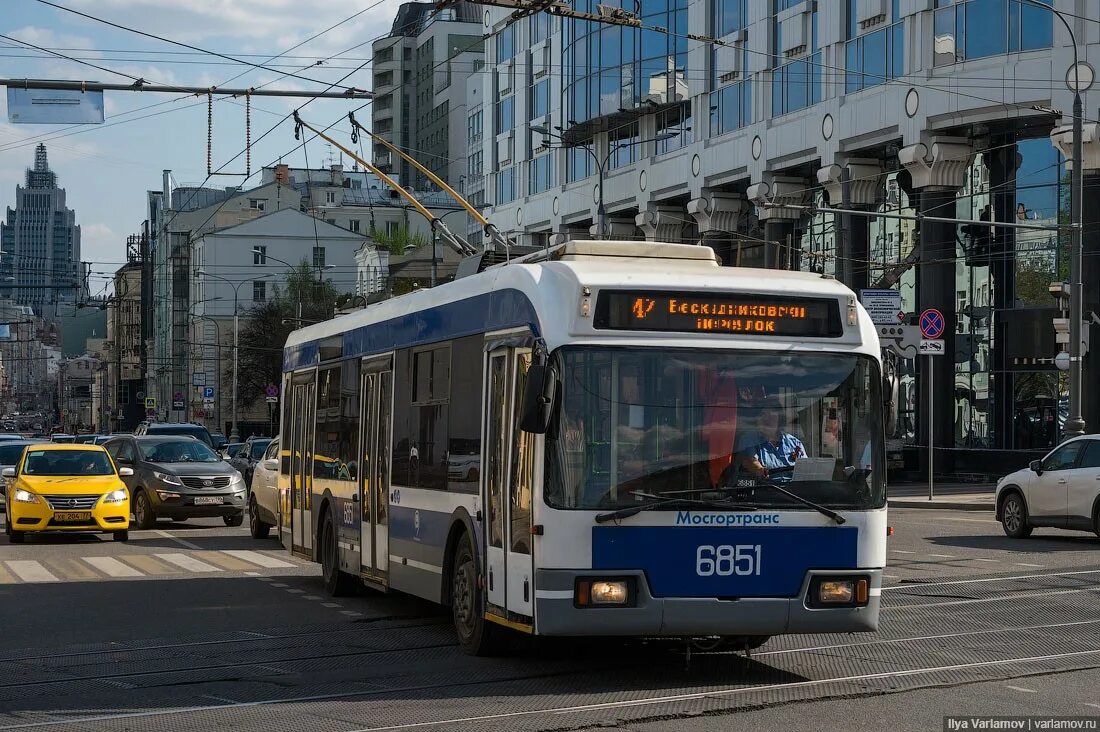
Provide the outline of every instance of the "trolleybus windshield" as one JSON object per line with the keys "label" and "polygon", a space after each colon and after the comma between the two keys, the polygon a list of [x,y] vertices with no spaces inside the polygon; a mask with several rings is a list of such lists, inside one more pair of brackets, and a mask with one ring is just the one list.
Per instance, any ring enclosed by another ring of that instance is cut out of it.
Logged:
{"label": "trolleybus windshield", "polygon": [[[778,484],[803,498],[831,508],[862,509],[881,507],[885,502],[879,370],[873,358],[858,355],[752,351],[577,347],[560,349],[555,355],[561,380],[560,405],[547,442],[546,502],[557,508],[601,510],[634,506],[654,497],[712,491],[731,493],[740,485],[736,505],[805,508],[778,490],[765,490],[765,483]],[[660,508],[678,508],[673,502]]]}

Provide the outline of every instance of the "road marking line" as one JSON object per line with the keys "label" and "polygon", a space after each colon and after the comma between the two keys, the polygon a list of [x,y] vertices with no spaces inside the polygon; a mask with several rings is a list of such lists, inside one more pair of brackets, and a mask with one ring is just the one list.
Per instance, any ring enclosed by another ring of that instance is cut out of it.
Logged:
{"label": "road marking line", "polygon": [[156,530],[154,533],[174,541],[187,548],[195,550],[201,549],[201,547],[195,544],[178,537],[164,530]]}
{"label": "road marking line", "polygon": [[1086,588],[1057,591],[1049,591],[1033,593],[1003,595],[998,597],[974,599],[958,600],[936,603],[914,604],[885,607],[881,610],[892,610],[926,608],[944,607],[985,603],[1065,595],[1100,591],[1100,585]]}
{"label": "road marking line", "polygon": [[68,581],[82,581],[103,579],[101,575],[77,560],[72,558],[57,557],[43,560],[48,568],[63,580]]}
{"label": "road marking line", "polygon": [[899,577],[898,575],[894,575],[884,574],[883,577],[889,579],[898,579]]}
{"label": "road marking line", "polygon": [[1087,703],[1086,701],[1085,706],[1091,707],[1095,708],[1100,709],[1100,704],[1092,703]]}
{"label": "road marking line", "polygon": [[0,584],[10,584],[18,582],[18,579],[0,563]]}
{"label": "road marking line", "polygon": [[110,577],[131,577],[144,576],[143,573],[121,562],[114,558],[105,556],[95,556],[91,557],[83,557],[84,561]]}
{"label": "road marking line", "polygon": [[975,561],[991,563],[1000,563],[1000,560],[984,558],[974,558],[971,560]]}
{"label": "road marking line", "polygon": [[889,550],[893,553],[900,554],[914,554],[916,553],[912,551],[898,550]]}
{"label": "road marking line", "polygon": [[927,556],[931,557],[944,558],[958,558],[954,555],[938,554],[928,554]]}
{"label": "road marking line", "polygon": [[[361,729],[353,732],[381,732],[530,716],[550,713],[565,714],[612,708],[622,708],[724,697],[781,689],[811,688],[828,684],[916,676],[928,674],[1018,663],[1024,664],[1058,659],[1100,654],[1100,649],[1087,650],[1042,656],[1012,658],[936,667],[931,667],[811,680],[732,688],[668,696],[569,707],[543,708],[487,715]],[[200,705],[167,709],[116,713],[78,718],[71,718],[13,724],[0,726],[0,731],[77,725],[119,720],[164,717],[198,713],[221,709],[236,709],[376,696],[403,690],[387,689],[350,691],[243,702],[220,706]]]}
{"label": "road marking line", "polygon": [[1100,570],[1081,570],[1083,571],[1059,572],[1049,573],[973,579],[936,582],[932,583],[916,582],[889,588],[890,589],[909,589],[917,587],[921,588],[976,583],[997,582],[1014,580],[1083,575],[1088,574],[1100,574]]}
{"label": "road marking line", "polygon": [[302,599],[304,599],[312,601],[316,601],[321,599],[321,597],[314,595],[303,595]]}
{"label": "road marking line", "polygon": [[1016,563],[1017,566],[1022,566],[1036,568],[1041,568],[1045,566],[1045,565],[1038,564],[1024,563]]}
{"label": "road marking line", "polygon": [[223,571],[222,569],[202,561],[183,553],[173,553],[165,554],[159,553],[154,555],[159,558],[189,571],[198,572],[219,572]]}
{"label": "road marking line", "polygon": [[160,561],[151,556],[152,555],[123,555],[118,558],[137,568],[148,575],[156,575],[177,574],[182,573],[180,569],[176,567]]}
{"label": "road marking line", "polygon": [[194,553],[197,558],[227,570],[238,571],[252,569],[254,565],[244,562],[237,558],[224,552],[216,551],[199,551]]}
{"label": "road marking line", "polygon": [[304,590],[293,588],[288,588],[284,591],[291,594],[300,594],[304,593]]}
{"label": "road marking line", "polygon": [[1000,522],[994,520],[984,519],[979,519],[955,517],[941,517],[936,520],[945,521],[965,522],[972,523],[978,523],[999,524]]}
{"label": "road marking line", "polygon": [[1038,693],[1037,690],[1031,689],[1029,688],[1010,685],[1006,685],[1005,688],[1020,692],[1027,693]]}
{"label": "road marking line", "polygon": [[17,575],[23,582],[54,582],[59,581],[57,577],[50,572],[38,562],[33,560],[10,560],[6,562],[9,569]]}
{"label": "road marking line", "polygon": [[276,588],[285,588],[289,586],[283,583],[273,583],[269,586]]}
{"label": "road marking line", "polygon": [[215,695],[207,694],[203,694],[201,698],[205,698],[221,702],[226,704],[230,704],[234,705],[239,703],[238,701],[225,697]]}
{"label": "road marking line", "polygon": [[224,550],[223,553],[265,568],[292,568],[296,566],[295,564],[251,550]]}
{"label": "road marking line", "polygon": [[340,614],[351,617],[358,617],[362,615],[362,613],[355,611],[346,610],[342,610]]}
{"label": "road marking line", "polygon": [[269,577],[261,576],[257,576],[256,579],[263,582],[269,582],[269,583],[274,581],[273,578]]}
{"label": "road marking line", "polygon": [[247,571],[243,573],[247,576],[256,577],[260,577],[259,573],[252,571]]}
{"label": "road marking line", "polygon": [[343,606],[337,603],[325,602],[327,603],[322,603],[323,606],[327,608],[339,608]]}

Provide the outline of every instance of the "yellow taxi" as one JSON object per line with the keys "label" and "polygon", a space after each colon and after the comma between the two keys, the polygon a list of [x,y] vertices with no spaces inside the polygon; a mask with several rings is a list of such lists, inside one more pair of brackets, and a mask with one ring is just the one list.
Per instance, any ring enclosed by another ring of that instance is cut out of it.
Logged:
{"label": "yellow taxi", "polygon": [[51,531],[68,532],[110,532],[116,541],[127,541],[131,510],[128,491],[120,476],[133,475],[131,467],[118,468],[102,446],[84,444],[37,444],[28,446],[15,467],[2,469],[7,519],[4,527],[11,543],[23,543],[26,533]]}

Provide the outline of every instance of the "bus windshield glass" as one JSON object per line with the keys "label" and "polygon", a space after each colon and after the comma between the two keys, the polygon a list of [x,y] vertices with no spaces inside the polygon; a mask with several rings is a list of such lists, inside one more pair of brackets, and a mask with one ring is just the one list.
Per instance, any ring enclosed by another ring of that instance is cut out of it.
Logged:
{"label": "bus windshield glass", "polygon": [[732,505],[805,510],[805,505],[772,486],[778,486],[802,498],[830,508],[861,510],[885,506],[879,369],[873,358],[854,354],[584,347],[563,349],[554,354],[561,381],[560,405],[547,439],[546,502],[554,508],[604,510],[656,503],[655,509],[682,509],[688,500],[728,500]]}

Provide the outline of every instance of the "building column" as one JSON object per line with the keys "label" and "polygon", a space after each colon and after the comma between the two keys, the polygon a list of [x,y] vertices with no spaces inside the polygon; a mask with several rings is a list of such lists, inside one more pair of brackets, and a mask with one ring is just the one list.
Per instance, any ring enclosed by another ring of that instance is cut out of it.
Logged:
{"label": "building column", "polygon": [[[951,223],[920,221],[918,225],[920,259],[918,267],[918,312],[932,307],[943,313],[945,324],[943,338],[945,355],[937,357],[918,357],[918,424],[923,446],[954,447],[954,384],[955,366],[953,357],[957,325],[956,302],[956,286],[957,226]],[[917,213],[930,216],[955,218],[957,192],[963,185],[973,150],[966,140],[957,138],[932,138],[931,140],[902,148],[897,156],[911,176],[913,189],[918,193]],[[942,474],[953,471],[953,454],[950,450],[936,453],[935,471]],[[922,472],[927,472],[928,459],[926,451],[920,465]],[[934,414],[929,413],[929,392],[934,394]]]}
{"label": "building column", "polygon": [[682,233],[685,225],[688,221],[684,209],[674,206],[667,206],[650,204],[647,209],[636,215],[635,220],[636,227],[641,230],[647,241],[656,242],[681,243],[683,239]]}
{"label": "building column", "polygon": [[[831,208],[870,210],[876,205],[883,178],[883,165],[877,159],[842,159],[839,163],[822,167],[817,174],[818,182],[824,186]],[[841,214],[836,216],[837,244],[837,265],[836,270],[840,280],[856,292],[868,286],[869,252],[868,246],[870,217],[859,215]]]}
{"label": "building column", "polygon": [[765,181],[748,186],[746,197],[757,206],[757,217],[764,227],[765,237],[763,266],[772,269],[799,269],[799,260],[795,232],[797,224],[803,214],[802,210],[792,207],[805,205],[809,200],[811,189],[808,181],[804,178],[788,176],[774,176],[765,174]]}
{"label": "building column", "polygon": [[[611,240],[637,240],[638,232],[634,220],[621,216],[608,215],[608,233],[607,238]],[[599,234],[598,229],[598,224],[594,224],[589,228],[589,232],[592,238],[598,238]]]}
{"label": "building column", "polygon": [[[1083,191],[1082,224],[1082,270],[1084,322],[1082,326],[1082,336],[1088,335],[1089,352],[1084,359],[1082,371],[1082,410],[1088,432],[1096,432],[1100,427],[1100,328],[1092,320],[1091,312],[1100,317],[1100,227],[1100,145],[1100,124],[1091,123],[1082,125]],[[1056,128],[1051,134],[1052,143],[1066,158],[1066,171],[1072,170],[1072,126]]]}
{"label": "building column", "polygon": [[710,246],[716,253],[724,266],[735,266],[738,262],[737,251],[740,245],[735,239],[741,215],[747,211],[749,205],[741,195],[733,193],[725,193],[704,191],[703,196],[689,201],[686,208],[689,215],[695,219],[700,236],[700,244]]}
{"label": "building column", "polygon": [[[992,398],[990,413],[993,446],[997,448],[1010,448],[1014,446],[1013,426],[1015,412],[1013,386],[1014,378],[1006,349],[1008,329],[1012,327],[1008,311],[1014,307],[1016,298],[1015,247],[1016,229],[997,227],[992,230],[990,253],[990,276],[992,283],[992,295],[989,314],[992,339],[990,354],[991,371],[989,388]],[[989,185],[991,194],[992,218],[996,221],[1014,221],[1016,216],[1016,190],[1015,179],[1019,164],[1018,152],[1010,136],[991,139],[992,146],[1002,148],[994,153],[983,156],[990,171]]]}

